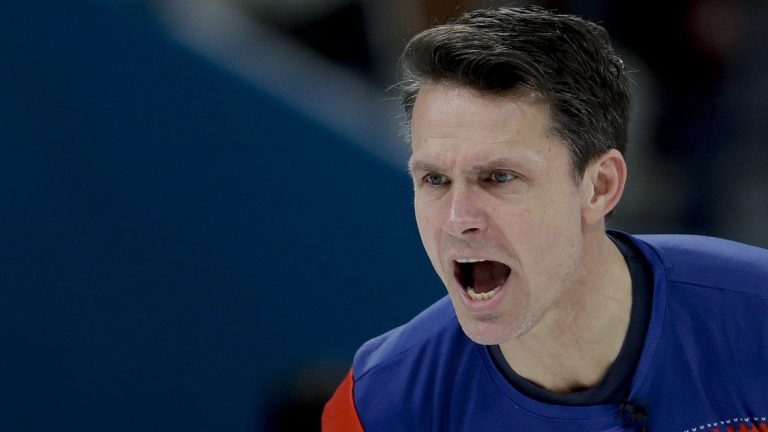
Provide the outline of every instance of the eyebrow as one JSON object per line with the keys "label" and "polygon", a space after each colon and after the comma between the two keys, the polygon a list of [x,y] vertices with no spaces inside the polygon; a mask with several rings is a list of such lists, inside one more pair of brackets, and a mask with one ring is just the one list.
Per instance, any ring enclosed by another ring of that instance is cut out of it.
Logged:
{"label": "eyebrow", "polygon": [[[508,169],[520,165],[522,159],[530,159],[525,157],[520,158],[500,158],[494,159],[486,163],[473,166],[470,172],[483,172],[498,169]],[[416,171],[431,172],[439,172],[443,170],[436,165],[426,162],[417,160],[409,162],[408,170],[411,174]]]}
{"label": "eyebrow", "polygon": [[410,161],[408,165],[408,170],[410,174],[412,174],[417,171],[429,172],[440,171],[440,168],[435,165],[422,161]]}

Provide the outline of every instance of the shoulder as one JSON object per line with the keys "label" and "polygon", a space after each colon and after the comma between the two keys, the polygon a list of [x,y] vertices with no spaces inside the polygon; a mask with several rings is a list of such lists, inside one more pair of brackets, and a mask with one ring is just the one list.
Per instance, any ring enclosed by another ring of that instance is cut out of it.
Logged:
{"label": "shoulder", "polygon": [[470,372],[482,367],[477,346],[467,338],[460,327],[449,299],[445,297],[421,313],[408,323],[374,339],[363,345],[357,353],[353,362],[354,402],[361,421],[367,431],[414,430],[431,430],[435,429],[434,406],[449,406],[455,380],[466,379]]}
{"label": "shoulder", "polygon": [[642,235],[634,238],[649,246],[654,251],[665,268],[669,282],[736,291],[745,294],[752,294],[768,298],[768,250],[728,240],[710,237],[689,235]]}
{"label": "shoulder", "polygon": [[355,379],[358,380],[376,368],[395,362],[402,362],[413,356],[415,352],[430,348],[434,349],[439,347],[444,339],[452,337],[461,332],[455,313],[447,295],[422,312],[406,324],[396,328],[365,343],[356,353],[353,363]]}
{"label": "shoulder", "polygon": [[[717,238],[683,235],[651,235],[632,237],[652,266],[654,278],[651,319],[638,370],[645,371],[641,389],[650,405],[649,410],[659,412],[659,418],[678,418],[687,412],[679,407],[718,407],[724,411],[742,412],[745,403],[759,405],[765,402],[763,396],[768,376],[764,361],[768,338],[768,327],[761,324],[768,305],[768,250]],[[711,395],[690,389],[717,389],[716,403],[712,405]]]}

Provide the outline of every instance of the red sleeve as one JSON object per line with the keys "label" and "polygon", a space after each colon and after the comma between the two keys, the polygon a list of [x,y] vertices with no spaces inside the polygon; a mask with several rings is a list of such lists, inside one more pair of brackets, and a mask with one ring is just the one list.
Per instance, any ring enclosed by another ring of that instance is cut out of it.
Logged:
{"label": "red sleeve", "polygon": [[354,384],[352,371],[351,369],[331,398],[326,404],[322,416],[322,432],[364,432],[354,404],[353,390]]}

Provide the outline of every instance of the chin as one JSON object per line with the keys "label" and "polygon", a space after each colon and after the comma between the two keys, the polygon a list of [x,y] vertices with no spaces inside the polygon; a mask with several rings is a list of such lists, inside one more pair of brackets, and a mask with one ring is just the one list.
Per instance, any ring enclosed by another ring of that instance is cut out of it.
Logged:
{"label": "chin", "polygon": [[529,320],[520,320],[510,321],[499,318],[483,321],[470,317],[464,317],[458,315],[459,322],[466,336],[474,342],[483,345],[498,345],[515,340],[529,331],[532,326],[528,324]]}

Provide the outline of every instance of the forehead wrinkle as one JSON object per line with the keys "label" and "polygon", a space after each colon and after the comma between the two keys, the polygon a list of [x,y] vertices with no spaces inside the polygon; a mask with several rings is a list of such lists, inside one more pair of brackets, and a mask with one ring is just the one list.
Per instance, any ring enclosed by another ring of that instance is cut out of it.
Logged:
{"label": "forehead wrinkle", "polygon": [[[477,160],[474,166],[481,167],[499,166],[511,164],[518,164],[522,162],[528,161],[540,163],[544,161],[544,153],[548,152],[547,148],[520,148],[515,145],[515,140],[504,140],[482,144],[484,143],[477,144],[460,156],[458,160]],[[438,160],[442,160],[443,152],[436,148],[431,148],[416,152],[412,152],[409,165],[417,165],[420,167],[428,166],[433,168],[441,164],[438,162],[431,162],[417,158],[417,155],[424,154],[427,160],[434,158]],[[430,142],[426,142],[427,146],[429,146]],[[490,150],[486,147],[483,146],[489,146]],[[506,149],[503,147],[509,145]]]}
{"label": "forehead wrinkle", "polygon": [[497,169],[513,168],[525,164],[533,162],[538,164],[544,160],[540,156],[531,151],[521,152],[522,153],[527,153],[516,157],[504,157],[496,158],[486,162],[475,164],[472,169],[473,172],[480,172]]}
{"label": "forehead wrinkle", "polygon": [[[517,128],[507,129],[503,125],[491,128],[490,130],[495,130],[497,136],[486,137],[487,140],[479,141],[478,133],[489,131],[488,127],[482,127],[474,124],[460,125],[453,124],[445,127],[437,133],[417,133],[412,130],[411,145],[411,153],[418,146],[427,148],[456,142],[461,143],[473,143],[476,147],[487,146],[509,146],[508,151],[515,151],[518,145],[529,145],[532,137]],[[541,126],[540,133],[543,138],[553,138],[566,144],[555,130],[555,126],[549,119],[545,119]]]}

